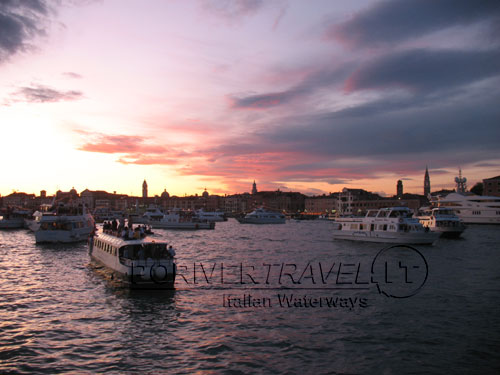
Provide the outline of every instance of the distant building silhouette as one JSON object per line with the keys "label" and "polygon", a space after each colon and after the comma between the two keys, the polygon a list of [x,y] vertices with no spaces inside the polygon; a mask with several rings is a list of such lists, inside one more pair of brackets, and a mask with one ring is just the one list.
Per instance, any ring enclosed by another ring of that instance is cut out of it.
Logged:
{"label": "distant building silhouette", "polygon": [[257,194],[258,190],[257,192],[257,188],[256,185],[255,180],[254,180],[252,188],[252,193],[253,195]]}
{"label": "distant building silhouette", "polygon": [[424,196],[426,197],[430,194],[431,190],[429,172],[428,173],[428,168],[426,165],[426,169],[424,179]]}
{"label": "distant building silhouette", "polygon": [[403,184],[402,180],[398,180],[397,183],[397,198],[401,198],[403,195]]}
{"label": "distant building silhouette", "polygon": [[164,199],[168,199],[170,196],[168,192],[167,192],[165,188],[163,193],[162,191],[161,198]]}
{"label": "distant building silhouette", "polygon": [[148,196],[148,186],[146,180],[144,180],[142,187],[142,196],[144,200],[146,200]]}

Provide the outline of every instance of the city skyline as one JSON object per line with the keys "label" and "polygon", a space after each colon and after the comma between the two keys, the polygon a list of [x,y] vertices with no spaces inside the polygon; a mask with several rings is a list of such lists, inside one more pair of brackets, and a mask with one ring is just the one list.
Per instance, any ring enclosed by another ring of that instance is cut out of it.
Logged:
{"label": "city skyline", "polygon": [[500,35],[495,27],[500,11],[496,1],[477,3],[463,0],[353,1],[274,1],[247,0],[150,1],[146,7],[139,1],[34,1],[3,3],[0,7],[4,20],[0,22],[0,95],[3,171],[0,193],[3,197],[15,190],[25,192],[83,190],[103,190],[141,197],[141,180],[147,180],[150,195],[160,195],[165,187],[172,195],[198,194],[205,189],[220,195],[250,191],[254,179],[262,190],[298,191],[311,195],[340,191],[343,187],[360,188],[389,196],[396,194],[396,181],[403,180],[405,192],[422,194],[424,170],[428,164],[432,190],[450,189],[460,166],[471,186],[500,172],[498,149],[500,109]]}

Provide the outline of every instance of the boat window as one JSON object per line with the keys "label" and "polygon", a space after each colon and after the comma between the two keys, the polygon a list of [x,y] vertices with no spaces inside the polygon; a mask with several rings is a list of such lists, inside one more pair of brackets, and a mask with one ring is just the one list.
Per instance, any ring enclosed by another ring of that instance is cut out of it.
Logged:
{"label": "boat window", "polygon": [[124,258],[131,259],[145,259],[144,254],[144,252],[141,245],[128,245],[121,247],[119,250],[119,256]]}
{"label": "boat window", "polygon": [[387,225],[383,225],[383,230],[386,231],[387,229]]}
{"label": "boat window", "polygon": [[375,211],[371,210],[373,211],[368,211],[367,217],[376,217],[377,215],[377,211]]}
{"label": "boat window", "polygon": [[166,257],[167,251],[166,244],[146,244],[144,245],[143,245],[146,258],[161,259]]}
{"label": "boat window", "polygon": [[392,218],[398,217],[400,216],[400,212],[398,211],[391,211],[390,215],[388,216]]}

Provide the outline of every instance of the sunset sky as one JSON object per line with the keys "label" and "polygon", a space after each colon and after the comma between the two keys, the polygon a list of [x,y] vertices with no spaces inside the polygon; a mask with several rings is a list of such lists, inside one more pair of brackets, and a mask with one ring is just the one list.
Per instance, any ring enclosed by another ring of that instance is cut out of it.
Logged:
{"label": "sunset sky", "polygon": [[260,190],[289,190],[312,194],[335,192],[347,186],[395,195],[397,180],[402,178],[406,192],[422,193],[425,168],[428,164],[432,189],[451,188],[460,166],[471,187],[477,181],[500,174],[500,2],[496,0],[319,1],[255,0],[121,0],[81,1],[9,0],[0,2],[0,116],[2,168],[0,194],[5,196],[15,190],[36,194],[43,188],[51,195],[57,190],[88,189],[139,195],[144,178],[148,181],[150,196],[166,190],[177,195],[201,193],[205,187],[212,194],[249,192],[254,178]]}

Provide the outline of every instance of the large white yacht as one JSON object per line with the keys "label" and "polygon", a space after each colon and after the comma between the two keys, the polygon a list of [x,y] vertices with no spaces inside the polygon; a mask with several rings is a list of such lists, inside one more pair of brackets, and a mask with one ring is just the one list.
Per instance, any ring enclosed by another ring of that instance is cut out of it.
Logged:
{"label": "large white yacht", "polygon": [[258,208],[241,218],[236,219],[241,223],[260,224],[282,224],[286,222],[286,217],[281,213],[270,211],[263,208]]}
{"label": "large white yacht", "polygon": [[87,240],[89,236],[95,229],[95,223],[91,214],[87,212],[85,207],[72,208],[58,207],[55,212],[48,213],[44,213],[39,222],[40,226],[35,232],[35,238],[37,243],[52,242],[56,242],[69,243]]}
{"label": "large white yacht", "polygon": [[443,207],[451,209],[465,224],[500,224],[500,197],[490,196],[480,196],[469,193],[451,193],[444,197],[434,197],[431,201],[432,204],[438,207]]}
{"label": "large white yacht", "polygon": [[143,222],[149,225],[153,228],[166,229],[215,229],[215,222],[202,221],[194,217],[187,215],[183,215],[183,213],[178,211],[174,211],[163,213],[158,209],[152,212],[146,212],[143,217]]}
{"label": "large white yacht", "polygon": [[89,253],[93,260],[100,264],[104,265],[114,281],[122,282],[126,286],[132,289],[172,289],[174,285],[176,274],[176,267],[174,258],[175,252],[171,245],[168,249],[166,242],[150,240],[147,237],[135,239],[125,239],[117,236],[109,232],[99,232],[89,240]]}
{"label": "large white yacht", "polygon": [[365,217],[337,218],[335,222],[333,235],[334,239],[340,239],[360,241],[389,243],[408,244],[432,244],[439,238],[440,234],[426,230],[418,220],[412,217],[413,214],[409,208],[405,207],[393,207],[377,210],[369,210]]}
{"label": "large white yacht", "polygon": [[432,208],[427,207],[425,208],[421,208],[417,217],[420,222],[425,228],[429,228],[431,231],[440,233],[442,237],[459,237],[465,229],[465,226],[458,216],[449,208],[440,207]]}

